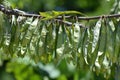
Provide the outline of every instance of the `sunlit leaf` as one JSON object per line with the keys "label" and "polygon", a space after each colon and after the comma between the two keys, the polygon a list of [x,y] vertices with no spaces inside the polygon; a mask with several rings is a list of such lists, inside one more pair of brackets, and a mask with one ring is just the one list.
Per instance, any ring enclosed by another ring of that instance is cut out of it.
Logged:
{"label": "sunlit leaf", "polygon": [[116,30],[115,29],[115,27],[113,21],[109,21],[109,25],[110,25],[112,31]]}
{"label": "sunlit leaf", "polygon": [[102,22],[101,24],[102,20],[103,19],[99,19],[96,24],[94,28],[94,32],[92,33],[94,33],[94,37],[92,45],[92,51],[93,53],[95,49],[98,41],[99,40],[99,36],[101,27]]}

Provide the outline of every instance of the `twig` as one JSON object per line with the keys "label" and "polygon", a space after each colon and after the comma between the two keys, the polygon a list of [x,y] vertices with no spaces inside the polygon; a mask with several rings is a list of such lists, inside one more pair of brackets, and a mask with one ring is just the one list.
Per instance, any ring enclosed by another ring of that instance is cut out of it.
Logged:
{"label": "twig", "polygon": [[[0,3],[0,11],[1,11],[6,14],[9,15],[23,16],[28,17],[34,17],[39,18],[43,17],[38,14],[33,14],[22,11],[23,12],[25,13],[21,13],[21,10],[15,9],[7,9],[2,5]],[[78,15],[78,19],[81,20],[89,20],[98,19],[102,17],[103,18],[115,18],[113,17],[117,18],[120,17],[120,14],[113,14],[111,15],[105,15],[99,16],[85,17],[79,17]],[[64,16],[64,18],[71,18],[74,16]],[[57,19],[62,19],[62,16],[58,16]]]}
{"label": "twig", "polygon": [[24,16],[27,17],[33,17],[40,18],[43,17],[37,14],[33,14],[27,13],[23,11],[21,13],[21,10],[15,9],[7,9],[2,5],[0,3],[0,11],[1,11],[6,14],[9,15]]}
{"label": "twig", "polygon": [[78,17],[79,20],[91,20],[103,18],[116,18],[120,17],[120,14],[113,14],[111,15],[106,15],[98,16],[86,17]]}
{"label": "twig", "polygon": [[68,26],[72,26],[72,25],[76,26],[76,25],[82,28],[86,27],[82,24],[78,23],[73,23],[66,21],[58,19],[54,19],[54,20],[59,22],[60,23],[66,24]]}
{"label": "twig", "polygon": [[[0,4],[0,11],[1,11],[6,14],[9,15],[14,15],[19,16],[30,17],[39,18],[43,18],[41,15],[37,14],[33,14],[29,13],[16,9],[8,9],[4,7],[4,6]],[[82,17],[78,16],[77,19],[80,20],[91,20],[103,18],[116,18],[120,17],[120,14],[113,14],[111,15],[106,15],[98,16],[86,17]],[[61,16],[59,16],[54,20],[59,22],[62,23],[67,24],[69,26],[73,24],[73,23],[67,21],[63,21],[63,17]],[[67,19],[75,17],[76,16],[64,16],[65,19]]]}

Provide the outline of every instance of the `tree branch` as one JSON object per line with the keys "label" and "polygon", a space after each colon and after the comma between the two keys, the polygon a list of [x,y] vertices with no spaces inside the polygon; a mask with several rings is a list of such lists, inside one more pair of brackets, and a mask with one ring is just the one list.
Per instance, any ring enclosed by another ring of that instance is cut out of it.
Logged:
{"label": "tree branch", "polygon": [[1,11],[6,14],[9,15],[24,16],[25,17],[33,17],[40,18],[43,17],[37,14],[31,14],[17,9],[8,9],[4,7],[4,6],[0,4],[0,11]]}
{"label": "tree branch", "polygon": [[[29,13],[16,9],[8,9],[4,7],[4,6],[0,4],[0,12],[1,10],[4,14],[11,15],[21,16],[28,17],[41,18],[45,18],[40,15],[38,14],[33,14]],[[82,17],[78,16],[77,19],[80,20],[91,20],[103,18],[115,18],[113,17],[117,18],[120,17],[120,14],[113,14],[111,15],[106,15],[98,16],[86,17]],[[59,16],[54,20],[59,22],[62,23],[67,24],[69,26],[73,24],[73,23],[67,21],[63,21],[63,16]],[[73,18],[75,16],[64,16],[65,19]],[[81,27],[81,24],[80,25]]]}

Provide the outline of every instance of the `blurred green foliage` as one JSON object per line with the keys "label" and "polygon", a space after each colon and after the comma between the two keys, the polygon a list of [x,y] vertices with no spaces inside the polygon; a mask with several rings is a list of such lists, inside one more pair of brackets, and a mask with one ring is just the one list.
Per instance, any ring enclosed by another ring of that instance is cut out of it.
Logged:
{"label": "blurred green foliage", "polygon": [[44,11],[49,11],[54,10],[61,11],[70,10],[74,10],[82,12],[87,14],[89,13],[90,15],[90,13],[94,15],[97,14],[105,14],[109,13],[111,8],[112,8],[114,1],[115,0],[8,0],[11,4],[13,8],[17,8],[27,11],[32,12],[36,12],[36,13]]}

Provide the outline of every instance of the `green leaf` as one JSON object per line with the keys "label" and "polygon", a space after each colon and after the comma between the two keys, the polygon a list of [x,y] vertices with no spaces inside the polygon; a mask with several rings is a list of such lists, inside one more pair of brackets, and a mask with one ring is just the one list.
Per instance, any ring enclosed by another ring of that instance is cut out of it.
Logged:
{"label": "green leaf", "polygon": [[109,22],[110,27],[113,32],[115,31],[115,27],[113,21],[112,20],[110,21]]}
{"label": "green leaf", "polygon": [[[107,38],[108,40],[107,36],[107,32],[108,28],[107,21],[109,20],[104,19],[104,24],[102,24],[101,30],[101,34],[100,41],[99,50],[97,60],[98,58],[98,62],[100,65],[101,68],[106,52],[107,46]],[[103,47],[103,45],[104,45],[104,46]]]}
{"label": "green leaf", "polygon": [[[95,66],[98,68],[100,68],[100,66],[98,62],[98,57],[99,56],[98,53],[99,53],[99,48],[100,48],[100,40],[101,40],[101,35],[102,33],[101,33],[101,29],[102,29],[102,19],[101,18],[97,21],[96,25],[95,24],[94,31],[93,31],[93,35],[95,36],[93,37],[93,42],[92,42],[92,53],[90,55],[91,56],[90,65],[91,65],[91,69],[94,69]],[[97,72],[97,69],[96,72]],[[94,66],[94,65],[96,65]]]}
{"label": "green leaf", "polygon": [[102,21],[101,17],[97,22],[94,28],[93,34],[94,36],[92,44],[92,53],[93,53],[97,45],[99,38],[100,31],[102,22]]}
{"label": "green leaf", "polygon": [[84,16],[86,15],[82,13],[77,11],[49,11],[47,12],[39,12],[42,17],[45,17],[41,20],[47,20],[56,18],[61,15],[74,14],[78,15],[76,14]]}

